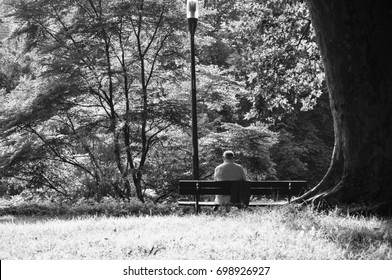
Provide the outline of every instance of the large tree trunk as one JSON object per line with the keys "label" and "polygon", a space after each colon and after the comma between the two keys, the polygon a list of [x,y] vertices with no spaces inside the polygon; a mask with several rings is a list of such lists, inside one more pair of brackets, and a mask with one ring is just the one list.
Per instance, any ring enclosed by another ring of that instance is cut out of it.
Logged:
{"label": "large tree trunk", "polygon": [[376,212],[390,212],[392,208],[392,55],[390,39],[392,32],[392,0],[307,0],[324,63],[335,130],[335,146],[330,168],[323,180],[313,189],[299,199],[304,201],[332,205],[340,203],[361,205]]}

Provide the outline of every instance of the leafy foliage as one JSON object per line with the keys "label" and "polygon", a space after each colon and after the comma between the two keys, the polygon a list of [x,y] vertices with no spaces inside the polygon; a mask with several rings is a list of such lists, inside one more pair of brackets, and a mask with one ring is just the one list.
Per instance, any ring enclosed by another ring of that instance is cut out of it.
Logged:
{"label": "leafy foliage", "polygon": [[333,134],[332,117],[329,109],[328,96],[324,93],[320,98],[314,110],[297,112],[289,114],[274,126],[279,133],[279,141],[271,148],[271,157],[276,164],[277,174],[277,178],[298,179],[307,178],[310,187],[318,183],[323,177],[329,166],[334,141]]}
{"label": "leafy foliage", "polygon": [[[23,127],[40,139],[48,149],[49,157],[53,160],[59,160],[81,171],[99,187],[108,179],[110,184],[115,184],[116,195],[130,197],[130,178],[132,178],[137,196],[142,200],[141,187],[144,166],[147,156],[156,136],[172,125],[184,125],[182,115],[174,114],[173,108],[184,108],[181,113],[186,111],[184,103],[170,96],[172,93],[165,90],[163,84],[173,79],[175,70],[165,72],[160,65],[173,55],[169,52],[175,43],[181,43],[183,36],[181,32],[182,25],[178,18],[176,1],[114,1],[102,3],[98,1],[32,1],[16,3],[14,16],[22,23],[14,35],[24,35],[26,39],[25,51],[38,50],[40,63],[47,66],[38,78],[32,82],[38,84],[38,90],[28,108],[22,112],[17,107],[14,117],[8,117],[3,126],[7,129]],[[136,158],[140,159],[137,168],[134,162]],[[116,179],[110,182],[108,174]],[[102,194],[97,193],[98,199]],[[57,131],[60,126],[62,132]]]}
{"label": "leafy foliage", "polygon": [[83,198],[72,204],[53,202],[48,200],[44,201],[39,199],[27,200],[24,199],[19,196],[15,196],[14,201],[10,201],[14,204],[0,207],[0,216],[5,216],[9,215],[16,216],[34,216],[57,217],[70,217],[93,216],[109,216],[114,217],[125,216],[156,215],[168,215],[172,213],[172,208],[176,208],[174,206],[168,205],[155,204],[151,202],[143,203],[137,199],[131,199],[130,201],[126,201],[105,197],[100,202]]}
{"label": "leafy foliage", "polygon": [[264,179],[274,177],[274,165],[271,161],[269,150],[276,141],[276,134],[268,130],[268,128],[264,125],[255,125],[244,127],[236,124],[224,123],[222,125],[223,132],[216,133],[212,133],[201,139],[201,148],[203,161],[209,163],[206,167],[205,173],[212,175],[216,166],[221,163],[221,156],[225,150],[231,150],[236,151],[236,156],[238,162],[247,170],[249,179]]}
{"label": "leafy foliage", "polygon": [[272,120],[285,114],[295,109],[311,109],[315,104],[316,99],[321,95],[322,82],[324,77],[317,48],[311,28],[309,16],[305,4],[298,1],[293,2],[261,1],[254,1],[249,0],[234,3],[232,12],[235,16],[226,19],[220,23],[221,27],[219,35],[223,37],[227,45],[231,46],[231,51],[227,58],[227,63],[238,78],[244,81],[251,92],[248,98],[252,105],[252,110],[246,114],[248,118],[260,117],[264,120]]}
{"label": "leafy foliage", "polygon": [[[147,200],[151,192],[156,202],[176,196],[177,179],[190,178],[192,152],[190,131],[189,64],[189,37],[183,14],[184,2],[177,0],[52,1],[17,1],[10,16],[15,22],[14,42],[18,44],[18,52],[2,48],[0,71],[0,163],[1,191],[16,194],[22,191],[46,198],[60,196],[74,202],[81,198],[100,200],[107,196],[126,199],[136,197],[141,201]],[[306,7],[301,1],[206,1],[196,34],[199,141],[201,178],[210,178],[216,165],[220,163],[223,150],[232,148],[236,153],[237,161],[247,169],[248,177],[253,180],[300,178],[315,184],[327,167],[332,145],[332,132],[330,116],[322,82],[323,76]]]}

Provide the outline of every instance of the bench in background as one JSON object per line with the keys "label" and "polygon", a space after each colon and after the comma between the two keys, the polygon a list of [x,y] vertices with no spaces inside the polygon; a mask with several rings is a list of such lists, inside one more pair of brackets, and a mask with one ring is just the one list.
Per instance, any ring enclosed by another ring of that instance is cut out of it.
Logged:
{"label": "bench in background", "polygon": [[[250,195],[255,196],[265,196],[269,198],[273,198],[276,202],[276,198],[285,198],[286,200],[274,203],[258,203],[251,202],[248,206],[255,206],[278,205],[290,203],[292,196],[298,196],[306,191],[307,181],[289,180],[284,181],[247,181],[250,187]],[[179,206],[195,206],[196,212],[197,214],[200,210],[200,206],[216,206],[215,202],[200,202],[200,195],[231,195],[231,186],[235,181],[215,181],[193,180],[179,180],[179,195],[193,195],[196,199],[193,201],[179,201]]]}

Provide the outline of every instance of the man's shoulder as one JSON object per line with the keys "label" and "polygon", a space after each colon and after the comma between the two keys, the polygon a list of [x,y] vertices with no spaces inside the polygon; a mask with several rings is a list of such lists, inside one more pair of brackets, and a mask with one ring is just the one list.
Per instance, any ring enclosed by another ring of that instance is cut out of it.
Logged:
{"label": "man's shoulder", "polygon": [[219,165],[215,168],[216,170],[224,168],[231,168],[236,167],[234,168],[239,168],[243,169],[244,168],[240,165],[234,162],[225,162]]}
{"label": "man's shoulder", "polygon": [[222,164],[220,164],[214,168],[216,169],[214,170],[218,170],[221,169],[225,166],[223,162]]}

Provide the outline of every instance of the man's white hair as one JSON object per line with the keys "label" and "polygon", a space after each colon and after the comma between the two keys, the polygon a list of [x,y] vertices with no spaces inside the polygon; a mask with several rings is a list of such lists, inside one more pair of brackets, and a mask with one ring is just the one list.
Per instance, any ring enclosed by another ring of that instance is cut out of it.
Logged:
{"label": "man's white hair", "polygon": [[229,151],[225,151],[223,154],[223,157],[227,159],[233,159],[234,157],[234,152],[230,150],[227,150]]}

